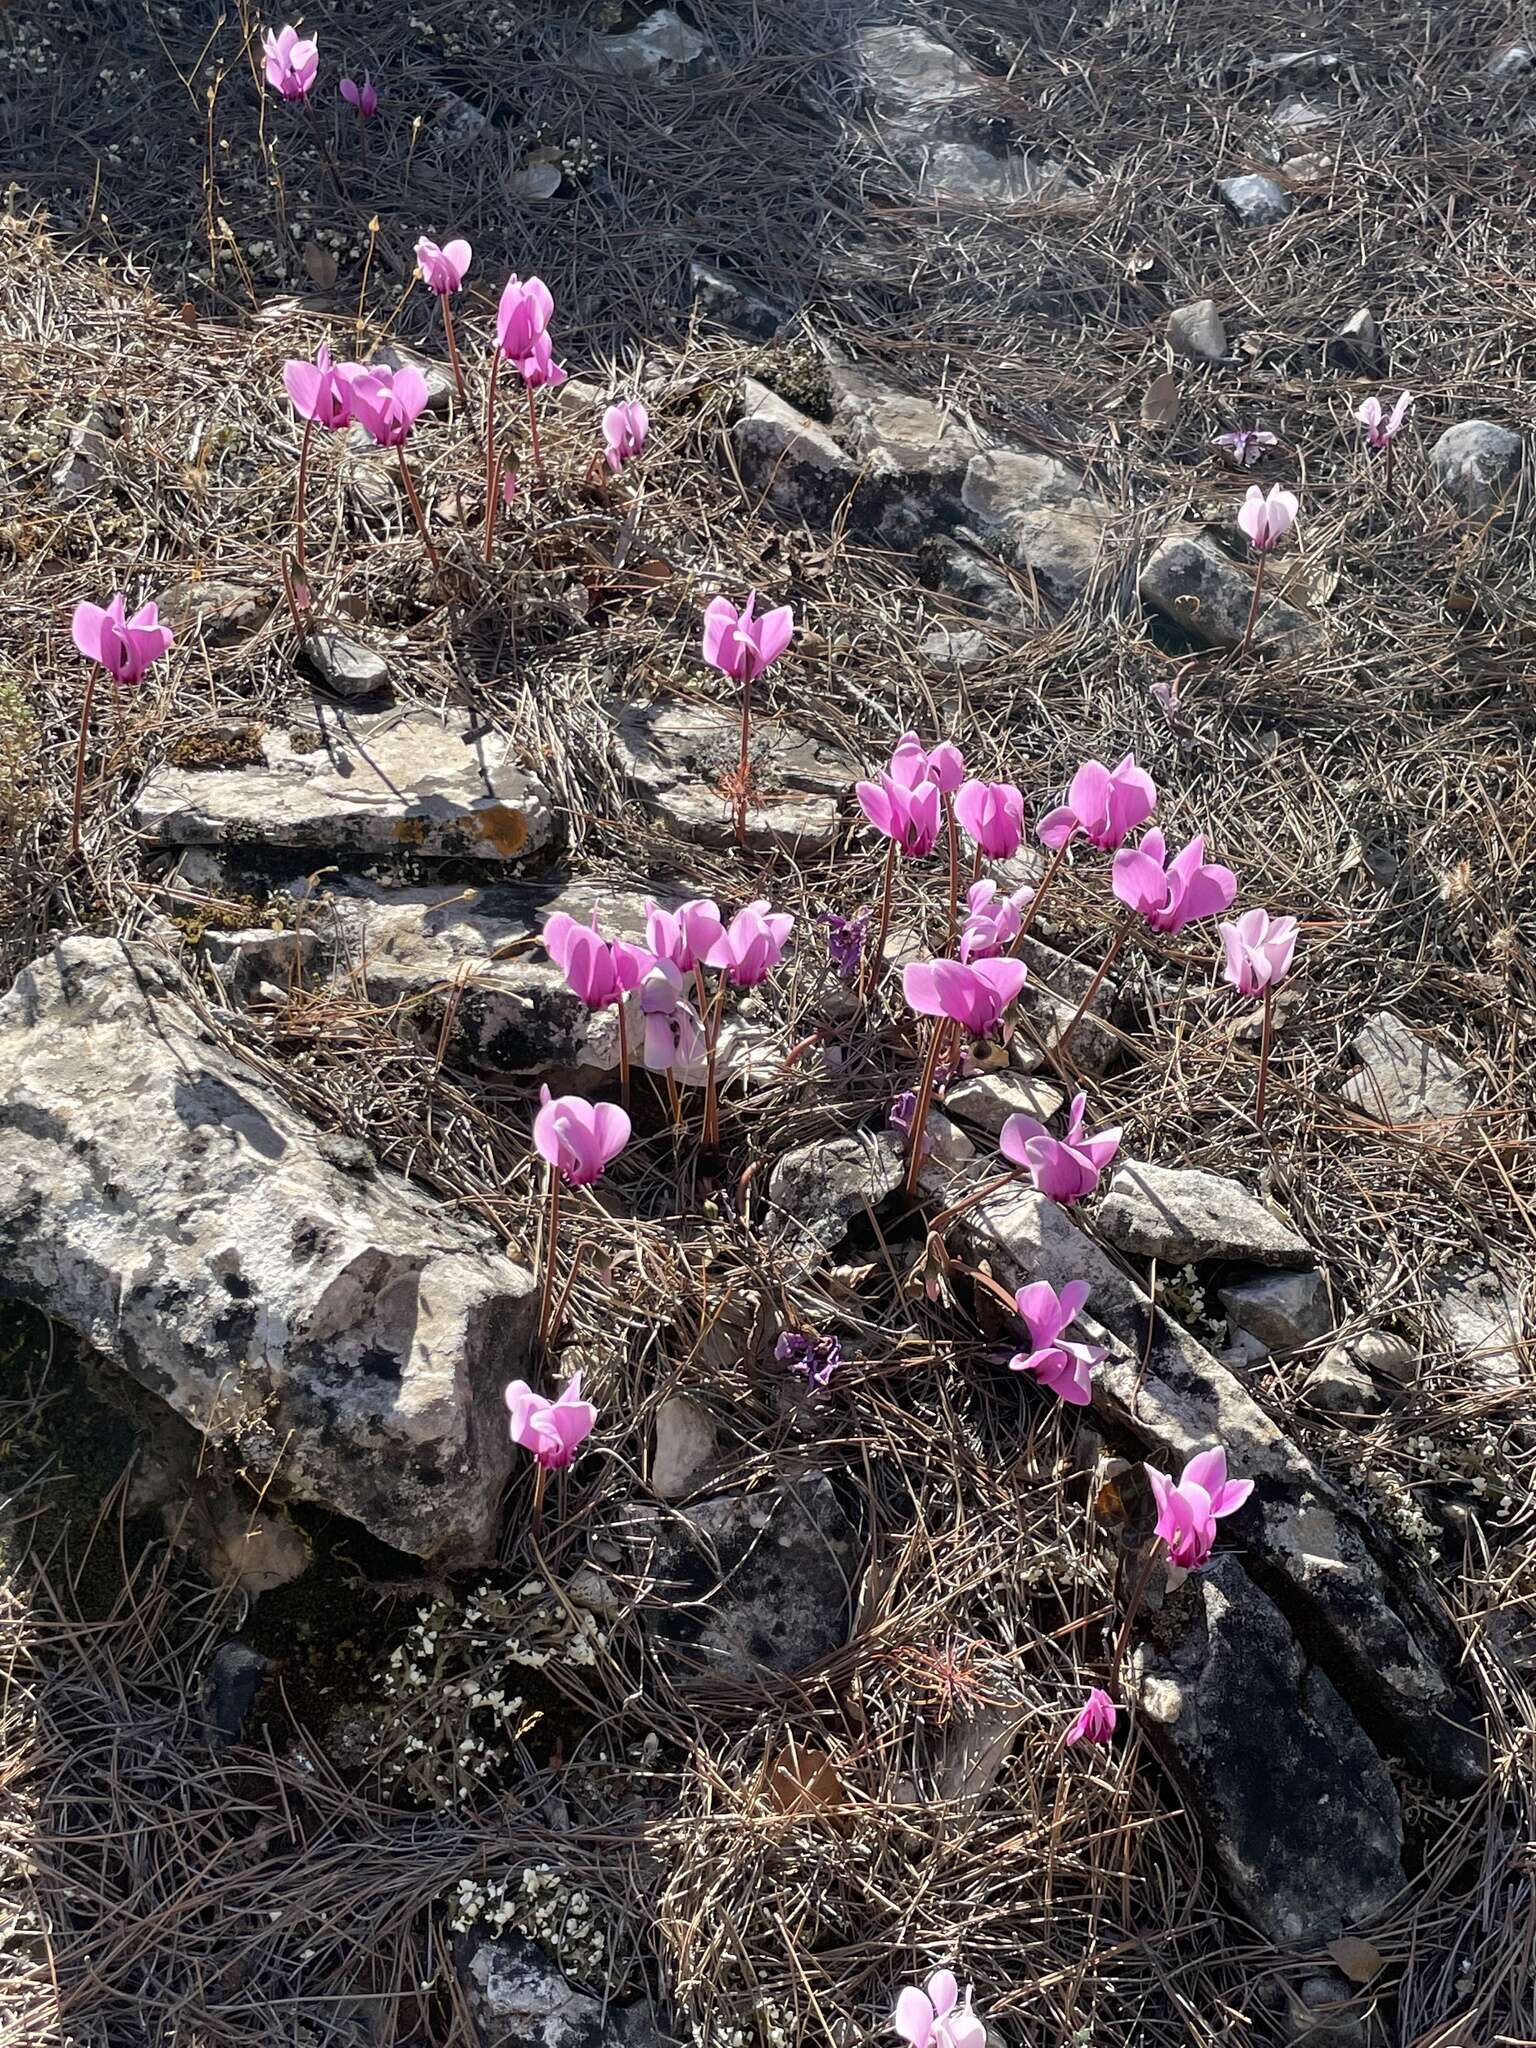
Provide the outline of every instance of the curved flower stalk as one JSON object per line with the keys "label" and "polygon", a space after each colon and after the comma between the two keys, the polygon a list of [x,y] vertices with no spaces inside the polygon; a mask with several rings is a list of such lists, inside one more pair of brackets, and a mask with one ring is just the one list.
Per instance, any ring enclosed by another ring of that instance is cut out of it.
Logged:
{"label": "curved flower stalk", "polygon": [[1120,1147],[1121,1127],[1110,1127],[1089,1137],[1084,1130],[1086,1095],[1080,1092],[1072,1100],[1066,1137],[1056,1140],[1039,1120],[1020,1114],[1009,1117],[1002,1127],[998,1146],[1003,1156],[1028,1174],[1036,1191],[1063,1205],[1073,1204],[1096,1190],[1100,1177]]}
{"label": "curved flower stalk", "polygon": [[1254,588],[1242,641],[1238,651],[1240,659],[1249,653],[1258,616],[1266,562],[1271,551],[1295,523],[1299,507],[1296,495],[1276,485],[1266,495],[1253,484],[1238,512],[1237,523],[1257,555]]}
{"label": "curved flower stalk", "polygon": [[924,1130],[932,1101],[939,1060],[952,1024],[976,1037],[989,1036],[998,1029],[1007,1008],[1017,997],[1027,979],[1027,967],[1017,960],[995,958],[969,963],[952,959],[910,964],[903,971],[904,996],[912,1011],[935,1019],[912,1114],[908,1140],[907,1194],[914,1195],[924,1156]]}
{"label": "curved flower stalk", "polygon": [[104,608],[86,600],[76,605],[72,617],[72,639],[77,649],[93,665],[87,669],[74,771],[71,841],[71,854],[79,854],[85,756],[97,667],[105,668],[115,686],[137,684],[154,662],[162,658],[174,644],[174,632],[159,623],[157,605],[149,601],[128,618],[123,594],[115,594]]}
{"label": "curved flower stalk", "polygon": [[1261,1132],[1264,1128],[1268,1069],[1270,1056],[1274,988],[1291,970],[1298,932],[1297,920],[1292,917],[1271,918],[1265,910],[1256,907],[1232,923],[1218,925],[1223,948],[1223,977],[1243,996],[1261,995],[1263,1004],[1259,1075],[1254,1119]]}
{"label": "curved flower stalk", "polygon": [[467,394],[458,350],[451,308],[452,297],[461,287],[472,260],[472,246],[466,239],[457,238],[440,245],[424,236],[419,238],[414,251],[420,276],[429,291],[440,300],[452,372],[461,404],[467,404]]}
{"label": "curved flower stalk", "polygon": [[750,791],[750,725],[752,683],[786,651],[794,635],[793,609],[781,606],[758,617],[755,613],[757,594],[754,590],[740,609],[724,596],[713,599],[704,612],[701,652],[704,661],[741,686],[741,708],[739,759],[734,785],[735,827],[738,844],[746,844],[746,815]]}
{"label": "curved flower stalk", "polygon": [[1029,1331],[1033,1349],[1010,1359],[1010,1370],[1030,1374],[1068,1405],[1087,1406],[1091,1398],[1091,1374],[1106,1355],[1102,1347],[1064,1339],[1062,1333],[1081,1313],[1090,1291],[1086,1282],[1068,1282],[1059,1292],[1043,1281],[1016,1291],[1016,1309]]}
{"label": "curved flower stalk", "polygon": [[402,482],[422,542],[434,569],[441,571],[441,558],[433,542],[403,449],[415,424],[427,405],[429,394],[424,377],[412,364],[393,369],[381,366],[349,366],[347,377],[352,416],[379,446],[395,449]]}
{"label": "curved flower stalk", "polygon": [[953,1973],[942,1969],[929,1977],[925,1988],[907,1987],[898,1996],[893,2023],[895,2032],[912,2048],[986,2048],[986,2024],[973,2012],[971,1992],[968,1988],[963,2006],[959,2004],[959,1986]]}
{"label": "curved flower stalk", "polygon": [[560,1319],[559,1311],[551,1313],[562,1182],[573,1187],[593,1184],[626,1146],[632,1133],[630,1119],[621,1107],[574,1096],[553,1097],[547,1085],[541,1088],[541,1105],[533,1125],[534,1150],[549,1164],[549,1197],[543,1254],[543,1269],[538,1340],[541,1347],[552,1345]]}

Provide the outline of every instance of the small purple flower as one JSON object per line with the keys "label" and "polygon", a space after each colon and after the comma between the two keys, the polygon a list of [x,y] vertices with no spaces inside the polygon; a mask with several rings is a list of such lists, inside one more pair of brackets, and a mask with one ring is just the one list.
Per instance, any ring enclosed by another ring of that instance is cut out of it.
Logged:
{"label": "small purple flower", "polygon": [[835,913],[825,913],[822,920],[827,926],[827,947],[830,964],[839,977],[847,982],[855,981],[860,971],[872,914],[866,911],[853,918],[844,918]]}
{"label": "small purple flower", "polygon": [[796,1332],[784,1332],[776,1342],[774,1356],[792,1371],[803,1375],[811,1387],[824,1388],[842,1363],[839,1341],[833,1336],[812,1337]]}
{"label": "small purple flower", "polygon": [[1228,452],[1233,468],[1251,468],[1261,461],[1266,450],[1277,445],[1277,435],[1267,431],[1249,429],[1234,431],[1217,437],[1216,445]]}
{"label": "small purple flower", "polygon": [[[915,1091],[907,1090],[896,1095],[891,1102],[887,1119],[888,1127],[906,1138],[910,1136],[917,1100]],[[932,1139],[925,1134],[922,1141],[922,1156],[927,1159],[932,1149]]]}

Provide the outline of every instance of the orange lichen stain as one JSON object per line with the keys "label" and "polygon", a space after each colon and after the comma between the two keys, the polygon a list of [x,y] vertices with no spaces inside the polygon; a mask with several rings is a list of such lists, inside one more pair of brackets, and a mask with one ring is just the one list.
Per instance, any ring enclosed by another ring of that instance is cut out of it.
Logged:
{"label": "orange lichen stain", "polygon": [[480,833],[501,858],[514,858],[525,850],[529,836],[527,822],[522,813],[496,804],[477,811],[474,815]]}
{"label": "orange lichen stain", "polygon": [[421,848],[426,842],[429,821],[423,818],[405,818],[396,822],[393,835],[399,844]]}

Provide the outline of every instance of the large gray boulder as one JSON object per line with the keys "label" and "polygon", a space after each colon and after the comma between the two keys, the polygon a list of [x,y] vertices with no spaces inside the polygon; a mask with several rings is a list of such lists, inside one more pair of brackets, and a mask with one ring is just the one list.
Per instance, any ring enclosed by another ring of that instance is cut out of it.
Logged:
{"label": "large gray boulder", "polygon": [[[1254,571],[1239,565],[1212,542],[1199,534],[1174,534],[1154,548],[1139,575],[1138,590],[1141,599],[1205,645],[1233,649],[1242,643],[1254,590]],[[1315,647],[1321,636],[1316,622],[1268,588],[1262,595],[1252,646],[1281,654],[1302,654]]]}
{"label": "large gray boulder", "polygon": [[0,1004],[0,1060],[8,1080],[0,1124],[0,1291],[32,1303],[69,1326],[253,1474],[272,1476],[277,1493],[339,1510],[398,1548],[446,1562],[480,1558],[491,1551],[511,1452],[501,1398],[503,1383],[529,1369],[535,1282],[408,1180],[374,1167],[364,1148],[329,1137],[212,1037],[173,971],[147,950],[106,939],[71,938],[29,966]]}

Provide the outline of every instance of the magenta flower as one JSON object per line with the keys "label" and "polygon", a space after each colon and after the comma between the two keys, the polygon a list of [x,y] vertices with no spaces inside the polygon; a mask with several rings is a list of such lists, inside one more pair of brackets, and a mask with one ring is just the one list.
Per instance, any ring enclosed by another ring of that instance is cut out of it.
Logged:
{"label": "magenta flower", "polygon": [[1095,1686],[1090,1691],[1082,1708],[1071,1724],[1065,1738],[1065,1746],[1072,1746],[1080,1742],[1107,1743],[1112,1739],[1117,1723],[1117,1708],[1111,1696],[1101,1688]]}
{"label": "magenta flower", "polygon": [[151,664],[165,655],[174,643],[173,631],[159,623],[156,603],[146,603],[130,618],[125,617],[126,599],[117,593],[104,608],[87,601],[77,604],[72,617],[72,635],[75,646],[84,656],[105,668],[117,684],[134,684],[140,681]]}
{"label": "magenta flower", "polygon": [[287,100],[305,99],[315,83],[318,67],[317,46],[313,40],[301,38],[294,27],[286,25],[276,34],[269,32],[264,36],[265,73],[268,84]]}
{"label": "magenta flower", "polygon": [[1119,847],[1132,829],[1145,822],[1157,805],[1157,790],[1149,775],[1136,764],[1130,753],[1112,770],[1095,760],[1085,761],[1074,774],[1066,802],[1041,820],[1036,831],[1043,844],[1059,851],[1080,831],[1093,845],[1108,851]]}
{"label": "magenta flower", "polygon": [[1402,426],[1414,401],[1413,395],[1405,390],[1397,400],[1389,416],[1384,417],[1380,400],[1375,395],[1366,398],[1357,409],[1354,416],[1364,429],[1365,437],[1370,448],[1378,452],[1387,450]]}
{"label": "magenta flower", "polygon": [[1290,917],[1271,918],[1265,910],[1257,908],[1244,913],[1236,922],[1218,925],[1224,951],[1223,977],[1241,994],[1250,998],[1277,984],[1290,971],[1298,934],[1297,919]]}
{"label": "magenta flower", "polygon": [[361,85],[348,76],[340,80],[339,91],[342,98],[355,108],[362,120],[372,119],[377,113],[379,102],[378,93],[372,84],[370,75],[366,73]]}
{"label": "magenta flower", "polygon": [[1172,1563],[1193,1570],[1207,1561],[1214,1545],[1216,1521],[1238,1510],[1253,1492],[1253,1481],[1227,1481],[1225,1451],[1219,1447],[1191,1458],[1176,1485],[1169,1476],[1147,1464],[1145,1469],[1159,1509],[1155,1533],[1166,1542]]}
{"label": "magenta flower", "polygon": [[985,879],[972,884],[967,893],[967,916],[961,932],[958,950],[960,961],[969,963],[994,957],[1010,950],[1022,928],[1022,913],[1033,898],[1034,891],[1026,886],[1001,896],[996,881]]}
{"label": "magenta flower", "polygon": [[578,1370],[554,1401],[536,1393],[522,1379],[511,1382],[505,1391],[512,1441],[530,1452],[545,1470],[563,1469],[572,1463],[580,1446],[593,1430],[597,1419],[597,1407],[581,1398],[581,1374]]}
{"label": "magenta flower", "polygon": [[759,618],[754,617],[756,593],[752,591],[740,611],[726,597],[716,597],[705,609],[702,644],[703,660],[735,681],[750,682],[764,672],[786,650],[793,635],[793,615],[791,607],[776,608]]}
{"label": "magenta flower", "polygon": [[767,899],[758,899],[743,908],[705,954],[704,964],[724,971],[729,979],[739,987],[753,986],[763,981],[780,959],[795,921],[790,915],[771,912]]}
{"label": "magenta flower", "polygon": [[955,814],[966,834],[988,859],[1008,859],[1017,852],[1022,840],[1024,824],[1024,798],[1014,785],[968,780],[961,786],[955,800]]}
{"label": "magenta flower", "polygon": [[877,783],[861,782],[856,785],[857,799],[868,821],[897,847],[905,858],[923,857],[932,851],[942,826],[941,794],[936,784],[926,780],[909,787],[882,773]]}
{"label": "magenta flower", "polygon": [[592,924],[584,926],[562,911],[548,918],[541,938],[546,950],[565,977],[568,985],[589,1008],[596,1009],[616,1004],[622,996],[637,987],[652,958],[644,949],[626,940],[604,941],[597,929],[595,911]]}
{"label": "magenta flower", "polygon": [[1065,1340],[1061,1335],[1081,1311],[1090,1292],[1087,1283],[1076,1281],[1065,1284],[1059,1294],[1047,1283],[1036,1283],[1015,1292],[1017,1311],[1029,1330],[1033,1351],[1016,1354],[1010,1361],[1010,1370],[1032,1374],[1068,1405],[1083,1406],[1090,1402],[1092,1370],[1106,1355],[1102,1347]]}
{"label": "magenta flower", "polygon": [[959,748],[945,740],[928,751],[922,748],[914,731],[901,736],[891,757],[888,770],[889,778],[907,788],[914,788],[922,782],[932,783],[942,794],[953,795],[960,789],[965,777],[965,763]]}
{"label": "magenta flower", "polygon": [[553,296],[540,278],[533,277],[523,281],[514,273],[505,285],[499,302],[496,322],[498,345],[503,355],[520,364],[534,355],[539,341],[547,338],[546,330],[553,311]]}
{"label": "magenta flower", "polygon": [[1082,1130],[1087,1097],[1081,1092],[1072,1099],[1066,1138],[1057,1141],[1038,1120],[1018,1113],[1005,1121],[999,1140],[1000,1153],[1012,1163],[1028,1171],[1035,1190],[1062,1204],[1072,1204],[1094,1191],[1101,1175],[1119,1148],[1121,1129],[1113,1126],[1089,1138]]}
{"label": "magenta flower", "polygon": [[1261,460],[1266,450],[1277,445],[1277,436],[1271,432],[1253,429],[1231,431],[1216,438],[1216,445],[1228,452],[1234,467],[1251,468]]}
{"label": "magenta flower", "polygon": [[1259,554],[1269,552],[1295,523],[1299,507],[1298,496],[1276,485],[1271,487],[1267,497],[1256,484],[1249,488],[1246,498],[1237,515],[1237,524]]}
{"label": "magenta flower", "polygon": [[346,426],[352,418],[349,374],[356,366],[333,366],[328,348],[321,343],[313,363],[300,359],[290,359],[284,362],[282,380],[296,414],[328,431],[336,431]]}
{"label": "magenta flower", "polygon": [[684,995],[686,986],[682,970],[670,960],[657,957],[639,980],[638,1001],[643,1021],[642,1063],[652,1071],[680,1073],[692,1080],[706,1064],[707,1047],[699,1017]]}
{"label": "magenta flower", "polygon": [[552,1098],[547,1084],[541,1088],[541,1107],[534,1120],[533,1135],[535,1148],[569,1185],[580,1186],[595,1182],[628,1142],[631,1130],[630,1117],[617,1105],[590,1102],[576,1095]]}
{"label": "magenta flower", "polygon": [[352,414],[379,446],[402,448],[415,422],[428,404],[429,391],[424,377],[414,366],[407,364],[398,368],[349,366],[348,387]]}
{"label": "magenta flower", "polygon": [[605,444],[605,460],[612,471],[618,473],[625,462],[640,456],[648,433],[649,417],[646,407],[638,400],[619,402],[607,408],[602,416],[602,431]]}
{"label": "magenta flower", "polygon": [[960,1991],[954,1974],[942,1969],[929,1977],[925,1990],[908,1986],[898,1997],[894,2018],[894,2029],[910,2048],[986,2048],[986,2024],[973,2013],[969,1988],[963,2006],[956,2010]]}
{"label": "magenta flower", "polygon": [[1008,1005],[1016,998],[1028,978],[1024,962],[1008,959],[989,959],[970,964],[955,960],[940,959],[929,962],[908,964],[903,971],[903,991],[909,1007],[920,1014],[946,1018],[959,1023],[975,1037],[986,1037],[995,1032]]}
{"label": "magenta flower", "polygon": [[451,240],[441,246],[424,236],[419,238],[414,250],[419,271],[426,286],[435,295],[446,296],[459,290],[472,261],[472,245],[462,238]]}
{"label": "magenta flower", "polygon": [[1144,836],[1138,847],[1117,852],[1112,866],[1111,887],[1116,898],[1158,931],[1173,935],[1192,921],[1218,914],[1231,906],[1237,890],[1236,876],[1224,866],[1203,862],[1204,838],[1198,835],[1166,863],[1163,833],[1154,828]]}
{"label": "magenta flower", "polygon": [[675,911],[663,911],[651,897],[644,901],[647,915],[646,944],[656,959],[670,962],[685,973],[690,973],[704,962],[709,951],[722,937],[724,926],[718,906],[710,899],[690,899],[680,904]]}
{"label": "magenta flower", "polygon": [[547,334],[537,338],[529,355],[519,360],[517,365],[525,386],[531,391],[543,388],[557,388],[567,381],[567,372],[553,360],[552,345]]}

